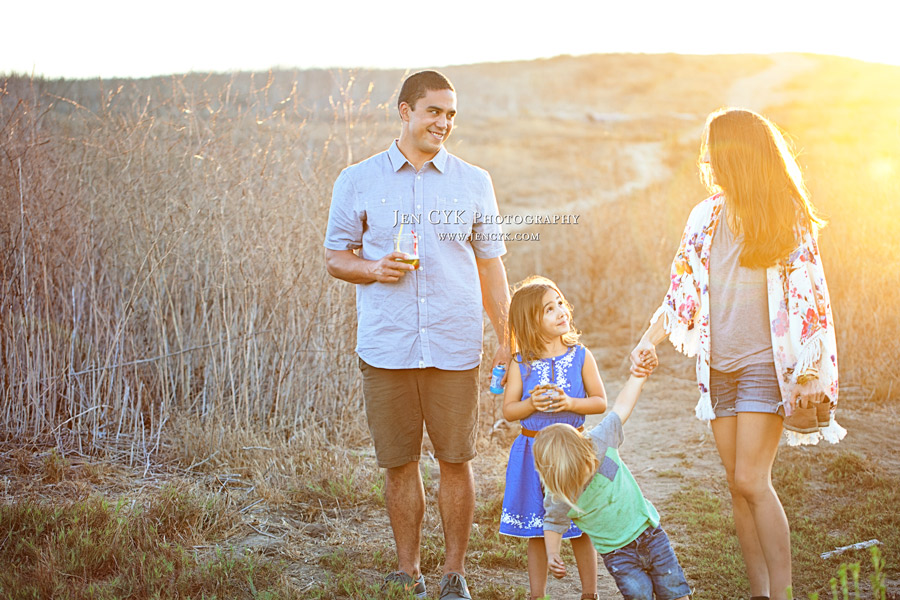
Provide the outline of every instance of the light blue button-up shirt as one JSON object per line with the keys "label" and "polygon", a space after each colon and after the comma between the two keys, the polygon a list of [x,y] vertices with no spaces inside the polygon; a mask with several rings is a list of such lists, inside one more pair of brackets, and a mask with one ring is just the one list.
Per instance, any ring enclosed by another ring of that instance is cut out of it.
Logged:
{"label": "light blue button-up shirt", "polygon": [[378,368],[395,369],[435,367],[449,371],[475,368],[481,361],[483,328],[482,298],[476,258],[488,259],[502,256],[506,250],[498,220],[498,208],[489,173],[448,153],[443,147],[418,173],[401,153],[395,140],[388,150],[343,170],[335,183],[324,246],[332,250],[359,250],[359,257],[376,261],[393,251],[393,235],[401,230],[399,222],[404,221],[403,231],[417,233],[420,267],[393,283],[375,282],[357,285],[357,353],[367,363]]}

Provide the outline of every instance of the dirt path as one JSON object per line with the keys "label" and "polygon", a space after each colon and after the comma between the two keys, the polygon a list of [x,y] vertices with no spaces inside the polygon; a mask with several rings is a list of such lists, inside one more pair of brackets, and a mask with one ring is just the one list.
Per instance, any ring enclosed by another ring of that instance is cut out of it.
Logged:
{"label": "dirt path", "polygon": [[[555,205],[555,209],[549,212],[561,215],[580,215],[590,208],[598,205],[617,201],[627,198],[657,182],[663,181],[670,176],[670,169],[666,166],[664,146],[662,142],[653,141],[624,144],[619,150],[627,167],[633,175],[624,185],[615,188],[599,190],[589,197],[580,198],[572,201]],[[539,212],[544,214],[548,212],[542,207],[518,206],[520,207],[504,208],[503,214],[524,217]],[[533,229],[532,225],[512,223],[504,226],[505,231],[516,232]]]}
{"label": "dirt path", "polygon": [[742,107],[761,111],[770,106],[782,103],[790,98],[790,93],[782,88],[792,79],[812,69],[816,64],[815,60],[798,54],[776,54],[771,56],[773,63],[769,68],[754,75],[740,79],[733,84],[727,95],[726,99],[729,106]]}

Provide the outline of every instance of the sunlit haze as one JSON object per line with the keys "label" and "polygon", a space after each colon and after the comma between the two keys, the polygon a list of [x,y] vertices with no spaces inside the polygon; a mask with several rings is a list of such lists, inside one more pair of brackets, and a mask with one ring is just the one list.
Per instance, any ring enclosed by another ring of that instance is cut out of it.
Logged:
{"label": "sunlit haze", "polygon": [[423,67],[610,52],[708,54],[795,52],[841,55],[873,62],[900,64],[900,44],[895,43],[894,16],[888,14],[890,3],[866,1],[829,8],[823,3],[762,0],[756,3],[683,1],[617,2],[562,0],[534,9],[528,5],[466,0],[444,3],[375,3],[370,1],[225,3],[162,0],[153,3],[88,0],[78,3],[55,0],[41,3],[13,2],[4,7],[4,26],[0,41],[0,73],[35,74],[53,78],[140,77],[172,73],[322,67]]}

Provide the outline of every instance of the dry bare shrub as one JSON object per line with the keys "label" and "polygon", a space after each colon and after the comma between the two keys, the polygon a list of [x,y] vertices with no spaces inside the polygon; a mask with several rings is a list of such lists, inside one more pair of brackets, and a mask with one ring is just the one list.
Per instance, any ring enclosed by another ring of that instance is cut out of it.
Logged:
{"label": "dry bare shrub", "polygon": [[822,57],[816,70],[792,86],[799,99],[778,108],[775,115],[800,143],[800,163],[807,173],[811,196],[830,221],[821,238],[821,248],[837,325],[839,362],[844,388],[855,396],[878,401],[896,399],[899,393],[893,386],[896,371],[895,358],[900,350],[900,319],[896,316],[900,300],[900,248],[900,204],[896,201],[900,178],[900,79],[897,66],[869,64],[849,59]]}
{"label": "dry bare shrub", "polygon": [[[359,435],[360,392],[354,361],[355,327],[352,287],[335,281],[325,274],[321,249],[333,180],[350,159],[367,149],[366,131],[379,125],[385,111],[352,86],[352,74],[332,75],[333,103],[325,106],[308,100],[295,77],[271,74],[175,78],[115,83],[61,82],[8,78],[0,89],[0,251],[4,256],[0,289],[0,425],[17,436],[78,432],[78,452],[112,452],[140,465],[167,449],[193,463],[210,455],[218,446],[196,448],[191,436],[212,443],[220,432],[251,431],[286,440],[319,429],[327,441]],[[172,430],[175,420],[191,427]]]}

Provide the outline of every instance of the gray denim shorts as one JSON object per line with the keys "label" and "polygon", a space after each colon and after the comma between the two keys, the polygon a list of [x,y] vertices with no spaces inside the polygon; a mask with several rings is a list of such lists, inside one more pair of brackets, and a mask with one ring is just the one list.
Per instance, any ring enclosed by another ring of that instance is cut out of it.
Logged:
{"label": "gray denim shorts", "polygon": [[710,389],[712,405],[717,418],[733,416],[740,412],[754,412],[784,415],[777,373],[773,362],[748,365],[732,372],[721,372],[710,368]]}

